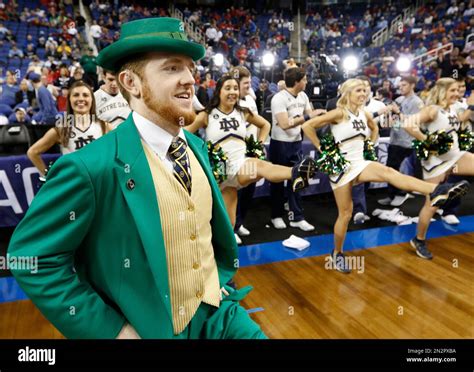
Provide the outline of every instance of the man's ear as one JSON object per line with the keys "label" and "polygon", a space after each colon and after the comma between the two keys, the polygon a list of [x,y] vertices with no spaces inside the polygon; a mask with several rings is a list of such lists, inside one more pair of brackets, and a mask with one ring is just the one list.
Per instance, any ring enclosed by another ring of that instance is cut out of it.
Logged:
{"label": "man's ear", "polygon": [[119,84],[132,96],[136,98],[140,98],[141,94],[141,81],[139,77],[134,73],[129,70],[124,70],[119,73],[118,78]]}

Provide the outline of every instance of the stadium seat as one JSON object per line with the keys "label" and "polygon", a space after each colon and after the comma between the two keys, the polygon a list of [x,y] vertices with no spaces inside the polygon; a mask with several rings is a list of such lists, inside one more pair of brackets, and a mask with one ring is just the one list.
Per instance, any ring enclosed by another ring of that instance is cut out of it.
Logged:
{"label": "stadium seat", "polygon": [[31,144],[30,137],[27,126],[23,125],[7,125],[0,128],[0,156],[4,156],[24,154],[26,153]]}

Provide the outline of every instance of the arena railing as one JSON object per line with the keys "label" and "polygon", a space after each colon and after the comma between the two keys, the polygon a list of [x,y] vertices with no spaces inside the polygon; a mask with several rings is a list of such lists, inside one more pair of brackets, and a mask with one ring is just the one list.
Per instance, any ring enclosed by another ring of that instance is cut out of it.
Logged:
{"label": "arena railing", "polygon": [[400,14],[391,21],[390,25],[378,31],[372,35],[372,46],[378,47],[383,45],[389,39],[391,35],[395,34],[400,29],[400,25],[404,25],[417,11],[425,2],[424,0],[416,0],[414,4],[402,10],[402,14]]}
{"label": "arena railing", "polygon": [[420,55],[413,59],[412,63],[414,64],[412,65],[420,65],[424,63],[428,63],[432,61],[437,59],[439,51],[443,51],[443,55],[449,54],[452,52],[453,48],[453,43],[449,43],[440,47],[432,49]]}

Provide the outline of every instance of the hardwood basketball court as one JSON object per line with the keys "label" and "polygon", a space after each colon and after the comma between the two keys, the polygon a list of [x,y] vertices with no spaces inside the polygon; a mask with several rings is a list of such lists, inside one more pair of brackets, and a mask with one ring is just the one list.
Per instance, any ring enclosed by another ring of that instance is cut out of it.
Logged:
{"label": "hardwood basketball court", "polygon": [[[445,338],[474,338],[474,297],[474,232],[429,240],[430,247],[435,257],[431,262],[418,258],[408,243],[351,251],[348,255],[364,257],[364,272],[359,274],[355,271],[348,275],[325,269],[325,256],[309,257],[274,263],[244,267],[239,270],[235,280],[238,286],[252,285],[254,289],[242,303],[270,338],[293,339],[310,339]],[[55,339],[63,337],[42,315],[28,299],[0,304],[0,338],[13,339]]]}

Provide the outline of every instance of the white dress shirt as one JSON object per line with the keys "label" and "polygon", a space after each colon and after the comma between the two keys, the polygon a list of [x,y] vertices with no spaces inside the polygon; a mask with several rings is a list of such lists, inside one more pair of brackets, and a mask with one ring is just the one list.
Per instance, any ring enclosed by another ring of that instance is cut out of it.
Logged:
{"label": "white dress shirt", "polygon": [[[169,133],[156,124],[155,124],[133,110],[132,116],[140,136],[164,163],[167,169],[173,172],[173,163],[168,154],[169,147],[170,147],[174,137]],[[177,135],[186,142],[187,146],[187,142],[182,128]]]}

